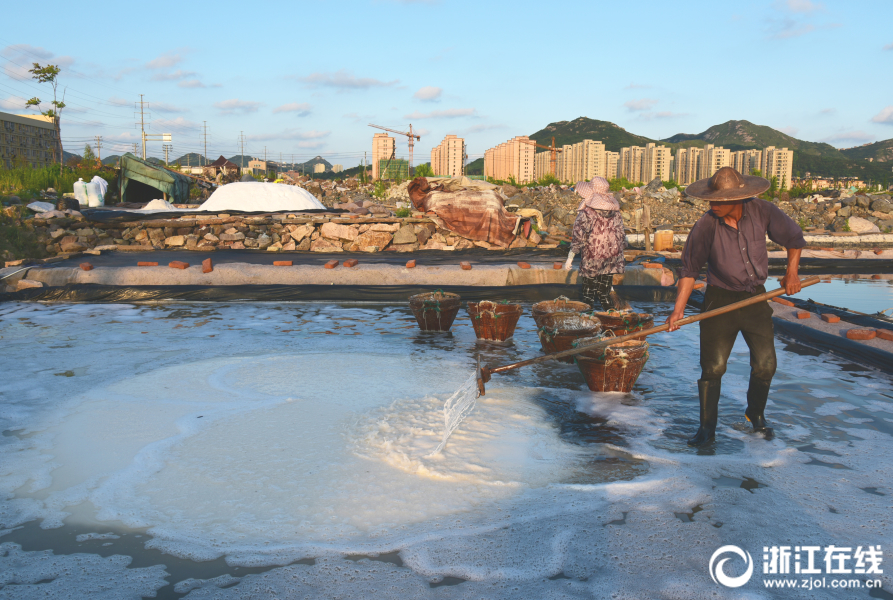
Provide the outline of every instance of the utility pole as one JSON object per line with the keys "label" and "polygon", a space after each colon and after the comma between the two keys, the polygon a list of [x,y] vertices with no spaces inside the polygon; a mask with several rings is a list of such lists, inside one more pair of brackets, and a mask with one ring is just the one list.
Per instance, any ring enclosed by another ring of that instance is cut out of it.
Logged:
{"label": "utility pole", "polygon": [[145,121],[145,109],[148,105],[143,99],[145,95],[140,94],[139,108],[140,114],[140,122],[142,149],[142,159],[145,160],[146,158],[146,144]]}
{"label": "utility pole", "polygon": [[132,146],[132,150],[133,154],[138,154],[139,152],[139,144],[137,143],[133,143]]}
{"label": "utility pole", "polygon": [[101,166],[101,154],[102,140],[102,136],[95,136],[95,143],[97,151],[97,154],[98,160]]}
{"label": "utility pole", "polygon": [[244,170],[244,149],[245,139],[244,132],[241,130],[239,140],[241,147],[240,161],[241,163],[241,169]]}
{"label": "utility pole", "polygon": [[168,166],[169,164],[169,153],[172,149],[172,145],[166,144],[163,147],[165,158],[165,165]]}
{"label": "utility pole", "polygon": [[204,156],[202,162],[202,166],[204,166],[207,160],[207,122],[203,120],[203,126],[204,148]]}

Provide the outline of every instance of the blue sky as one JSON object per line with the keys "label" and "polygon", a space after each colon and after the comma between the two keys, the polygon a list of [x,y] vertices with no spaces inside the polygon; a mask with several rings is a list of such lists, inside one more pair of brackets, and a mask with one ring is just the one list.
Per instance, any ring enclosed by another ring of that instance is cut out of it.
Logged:
{"label": "blue sky", "polygon": [[[246,154],[307,160],[318,154],[345,167],[356,166],[371,147],[372,123],[405,131],[410,122],[423,136],[416,146],[416,163],[428,161],[430,150],[449,132],[465,137],[471,159],[512,136],[530,134],[553,122],[582,116],[610,121],[638,134],[661,139],[680,132],[695,133],[734,118],[774,127],[801,139],[848,147],[893,137],[893,6],[888,0],[854,1],[773,0],[749,2],[489,2],[375,0],[350,2],[214,2],[130,4],[93,11],[86,5],[52,2],[40,5],[49,18],[38,27],[8,27],[0,36],[0,111],[23,113],[24,98],[49,95],[23,71],[34,61],[60,64],[69,107],[62,113],[65,149],[80,153],[86,140],[102,134],[105,155],[123,152],[140,139],[133,108],[141,93],[149,104],[151,133],[173,133],[173,156],[203,150],[202,123],[208,124],[208,156],[237,154],[240,131],[246,135]],[[6,23],[37,23],[33,5],[11,3],[3,8]],[[149,154],[161,157],[161,142],[149,144]],[[405,138],[400,139],[397,154],[406,154]]]}

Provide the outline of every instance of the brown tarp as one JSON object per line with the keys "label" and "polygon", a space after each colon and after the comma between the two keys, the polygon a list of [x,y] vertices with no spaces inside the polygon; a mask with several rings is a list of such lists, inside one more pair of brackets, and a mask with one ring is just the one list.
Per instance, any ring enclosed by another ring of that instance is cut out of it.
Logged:
{"label": "brown tarp", "polygon": [[424,212],[440,227],[452,231],[471,240],[483,241],[501,247],[508,247],[514,239],[519,218],[505,210],[503,200],[493,189],[469,188],[452,191],[444,191],[444,186],[431,187],[426,178],[417,178],[410,183],[408,190],[411,201],[417,210]]}

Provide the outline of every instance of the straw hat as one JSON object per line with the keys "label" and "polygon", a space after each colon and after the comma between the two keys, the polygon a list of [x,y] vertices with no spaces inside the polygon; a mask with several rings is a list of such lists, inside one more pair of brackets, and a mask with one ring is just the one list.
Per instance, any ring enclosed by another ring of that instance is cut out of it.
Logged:
{"label": "straw hat", "polygon": [[712,177],[699,180],[689,185],[685,190],[686,195],[711,202],[719,203],[736,201],[756,196],[766,191],[770,186],[770,182],[765,178],[741,174],[732,167],[722,167]]}
{"label": "straw hat", "polygon": [[618,202],[610,192],[608,182],[605,178],[596,176],[590,181],[580,181],[574,187],[575,192],[584,199],[577,208],[578,211],[587,206],[595,210],[615,211],[620,209]]}

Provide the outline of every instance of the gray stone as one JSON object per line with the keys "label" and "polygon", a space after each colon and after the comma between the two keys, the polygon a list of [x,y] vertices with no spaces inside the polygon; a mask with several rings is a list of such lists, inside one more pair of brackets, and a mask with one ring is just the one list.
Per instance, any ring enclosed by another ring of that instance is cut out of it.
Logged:
{"label": "gray stone", "polygon": [[266,234],[261,234],[257,239],[258,248],[262,249],[266,248],[272,244],[272,239]]}
{"label": "gray stone", "polygon": [[410,225],[405,225],[398,230],[394,236],[393,241],[394,245],[400,245],[418,243],[417,237],[414,228]]}
{"label": "gray stone", "polygon": [[180,247],[185,245],[186,241],[184,236],[172,236],[165,239],[164,242],[165,246],[174,247]]}
{"label": "gray stone", "polygon": [[855,196],[856,204],[861,208],[869,208],[871,201],[869,197],[865,196]]}
{"label": "gray stone", "polygon": [[663,186],[660,178],[656,177],[645,187],[645,191],[653,193],[659,192]]}
{"label": "gray stone", "polygon": [[888,201],[884,199],[877,199],[871,203],[871,210],[890,214],[889,213],[893,212],[893,205]]}
{"label": "gray stone", "polygon": [[235,233],[229,234],[225,233],[218,236],[221,241],[240,241],[245,239],[245,235],[239,231]]}
{"label": "gray stone", "polygon": [[840,217],[846,218],[850,216],[851,212],[851,208],[848,206],[844,206],[837,211],[837,216]]}
{"label": "gray stone", "polygon": [[850,217],[848,220],[848,224],[851,231],[862,234],[875,233],[879,232],[878,226],[863,218],[857,217]]}

